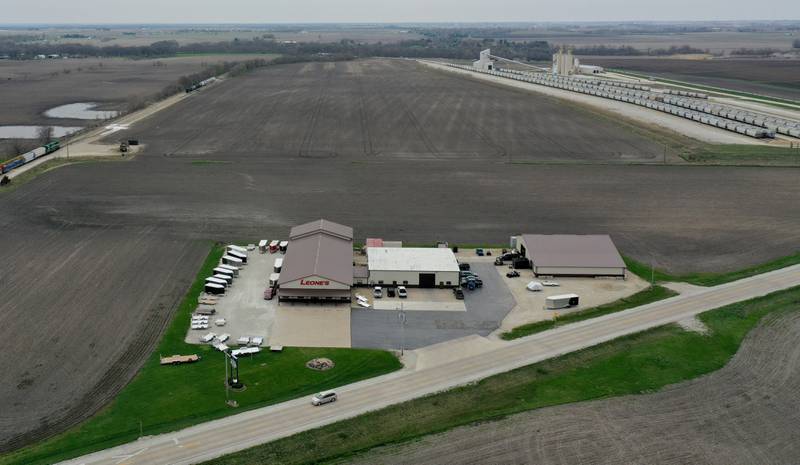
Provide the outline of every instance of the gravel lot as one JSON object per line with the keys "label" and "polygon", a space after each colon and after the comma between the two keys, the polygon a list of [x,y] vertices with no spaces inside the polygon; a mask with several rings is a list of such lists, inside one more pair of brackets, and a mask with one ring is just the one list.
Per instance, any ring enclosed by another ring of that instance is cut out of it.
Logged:
{"label": "gravel lot", "polygon": [[800,454],[797,427],[800,422],[800,347],[795,343],[800,336],[800,312],[768,319],[748,336],[737,354],[725,368],[706,376],[666,388],[658,393],[552,407],[513,416],[500,421],[460,428],[404,445],[379,448],[355,460],[347,460],[351,464],[435,464],[446,463],[473,464],[514,464],[525,463],[548,464],[718,464],[722,465],[777,464],[794,463]]}
{"label": "gravel lot", "polygon": [[[0,268],[0,337],[13,342],[0,358],[7,382],[0,387],[4,408],[0,414],[0,445],[21,434],[19,443],[63,429],[98,409],[130,379],[146,357],[207,252],[209,240],[250,242],[263,237],[283,237],[290,226],[322,217],[355,227],[357,239],[383,237],[411,242],[506,243],[513,233],[611,233],[622,252],[671,271],[728,270],[790,254],[800,241],[800,184],[794,169],[582,164],[613,160],[622,152],[646,158],[651,143],[614,125],[551,99],[426,70],[404,61],[276,66],[211,88],[136,125],[126,135],[139,136],[148,148],[129,163],[88,163],[59,168],[9,192],[0,192],[0,253],[11,266]],[[507,163],[520,160],[544,160],[556,155],[581,164],[549,165]],[[583,139],[557,136],[559,129],[582,131]]]}

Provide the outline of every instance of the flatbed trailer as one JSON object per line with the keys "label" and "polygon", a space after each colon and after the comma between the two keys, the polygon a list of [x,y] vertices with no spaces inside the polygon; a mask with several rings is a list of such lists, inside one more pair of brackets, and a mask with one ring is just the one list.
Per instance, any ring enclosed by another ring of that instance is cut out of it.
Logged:
{"label": "flatbed trailer", "polygon": [[188,363],[193,363],[200,360],[200,356],[196,354],[189,355],[174,355],[166,357],[160,357],[160,365],[176,365]]}

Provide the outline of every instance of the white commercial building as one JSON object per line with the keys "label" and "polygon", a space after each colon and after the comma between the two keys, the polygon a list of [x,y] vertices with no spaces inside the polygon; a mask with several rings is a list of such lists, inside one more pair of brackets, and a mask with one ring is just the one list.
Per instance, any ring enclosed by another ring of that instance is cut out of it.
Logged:
{"label": "white commercial building", "polygon": [[450,287],[459,285],[459,268],[458,263],[451,249],[447,248],[409,248],[369,247],[367,251],[368,261],[369,281],[370,285],[400,285],[424,287]]}

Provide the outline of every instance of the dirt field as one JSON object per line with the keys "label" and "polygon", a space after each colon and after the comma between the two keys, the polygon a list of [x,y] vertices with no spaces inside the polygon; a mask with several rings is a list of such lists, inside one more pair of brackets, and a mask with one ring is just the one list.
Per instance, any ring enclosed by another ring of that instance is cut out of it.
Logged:
{"label": "dirt field", "polygon": [[[289,155],[310,158],[425,160],[548,161],[661,161],[662,147],[609,121],[575,109],[567,103],[545,96],[525,96],[516,91],[453,78],[404,60],[372,60],[355,62],[302,64],[277,67],[242,79],[240,83],[208,90],[207,97],[162,113],[129,133],[151,141],[153,151],[176,157],[215,153],[227,158],[241,155],[270,159]],[[176,118],[183,119],[184,125],[163,124]]]}
{"label": "dirt field", "polygon": [[795,313],[767,321],[749,335],[732,361],[721,370],[693,381],[678,384],[651,395],[631,396],[548,408],[513,416],[501,421],[461,428],[404,445],[380,448],[348,463],[423,464],[458,463],[463,464],[572,464],[581,463],[604,464],[718,464],[793,463],[800,454],[797,427],[800,422],[798,388],[800,384],[800,347],[795,343],[800,335],[800,313]]}
{"label": "dirt field", "polygon": [[[0,396],[3,406],[0,416],[0,450],[29,442],[43,435],[62,430],[101,408],[126,384],[156,344],[165,325],[170,321],[173,309],[188,287],[191,278],[208,249],[203,243],[170,237],[157,227],[135,227],[89,220],[80,225],[77,217],[61,217],[57,211],[49,210],[53,216],[42,223],[43,218],[26,220],[24,212],[10,213],[9,202],[27,203],[15,194],[4,198],[0,234],[2,255],[7,264],[0,273],[0,337],[10,342],[0,359],[0,370],[8,375],[7,382],[0,383]],[[31,192],[27,201],[40,202],[45,210],[47,201]]]}
{"label": "dirt field", "polygon": [[[671,271],[728,270],[790,254],[800,241],[800,185],[793,169],[584,164],[593,161],[605,162],[615,150],[644,157],[651,143],[617,126],[550,99],[422,69],[405,62],[373,61],[366,63],[312,64],[274,67],[207,89],[134,126],[130,132],[144,141],[147,150],[128,163],[88,163],[58,168],[10,192],[0,192],[0,253],[10,265],[0,270],[0,338],[15,342],[0,357],[6,382],[0,388],[4,408],[0,414],[0,444],[19,434],[57,432],[100,406],[128,380],[148,353],[208,249],[200,240],[249,241],[264,237],[283,237],[291,226],[322,216],[355,227],[356,239],[382,237],[420,243],[444,239],[454,243],[507,243],[509,235],[521,232],[560,233],[611,233],[622,252]],[[520,163],[557,156],[582,164],[550,165]],[[581,133],[584,140],[566,136],[566,128]]]}
{"label": "dirt field", "polygon": [[657,77],[685,81],[703,85],[723,87],[735,90],[789,99],[800,100],[800,60],[756,60],[736,59],[714,60],[689,60],[646,58],[625,58],[587,57],[581,61],[610,68],[614,68],[643,73]]}
{"label": "dirt field", "polygon": [[3,104],[0,108],[0,125],[55,124],[67,126],[85,124],[85,120],[55,119],[45,117],[42,112],[60,105],[78,102],[97,102],[103,104],[103,109],[121,109],[130,95],[148,96],[159,91],[167,85],[175,82],[181,76],[197,72],[207,65],[221,61],[235,61],[241,59],[253,59],[254,55],[211,55],[150,60],[108,59],[30,60],[26,61],[0,60],[0,100]]}

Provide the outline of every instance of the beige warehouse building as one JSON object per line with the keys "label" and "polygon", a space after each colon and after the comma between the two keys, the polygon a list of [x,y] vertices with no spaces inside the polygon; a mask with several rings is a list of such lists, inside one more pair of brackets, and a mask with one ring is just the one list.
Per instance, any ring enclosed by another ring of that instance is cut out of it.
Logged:
{"label": "beige warehouse building", "polygon": [[529,260],[532,270],[537,275],[552,276],[574,276],[597,277],[602,276],[625,277],[626,265],[609,235],[541,235],[525,234],[518,237],[517,248],[524,257]]}
{"label": "beige warehouse building", "polygon": [[436,287],[450,287],[459,285],[459,266],[454,254],[449,248],[405,248],[383,247],[369,247],[367,251],[368,261],[369,283],[376,286],[385,285],[395,286],[400,285],[431,288]]}

